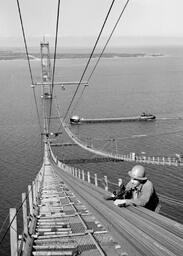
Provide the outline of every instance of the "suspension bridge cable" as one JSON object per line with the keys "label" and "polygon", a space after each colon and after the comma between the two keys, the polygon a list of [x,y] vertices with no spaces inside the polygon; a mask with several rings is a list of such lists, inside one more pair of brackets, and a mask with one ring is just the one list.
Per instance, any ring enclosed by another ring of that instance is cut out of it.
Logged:
{"label": "suspension bridge cable", "polygon": [[[127,0],[127,1],[122,10],[119,17],[118,18],[113,29],[112,30],[110,35],[100,55],[99,56],[97,61],[88,79],[88,83],[89,82],[94,72],[95,71],[98,64],[108,44],[118,24],[128,4],[130,0]],[[83,95],[86,88],[86,86],[85,86],[82,91],[80,96],[77,101],[75,105],[75,109],[77,106],[79,101]]]}
{"label": "suspension bridge cable", "polygon": [[21,24],[21,25],[23,36],[24,43],[26,52],[27,59],[29,68],[29,71],[31,79],[32,84],[34,84],[33,78],[32,71],[30,63],[30,57],[29,59],[28,49],[27,45],[25,32],[23,24],[23,20],[22,18],[21,11],[20,7],[19,0],[17,0],[17,4],[19,15],[20,20]]}
{"label": "suspension bridge cable", "polygon": [[86,72],[93,55],[93,54],[95,50],[102,33],[108,18],[114,4],[115,0],[113,0],[111,4],[107,14],[104,21],[101,29],[98,36],[92,51],[90,55],[86,65],[79,82],[72,98],[68,108],[64,117],[63,120],[65,120],[70,109],[76,95],[80,86],[84,76]]}
{"label": "suspension bridge cable", "polygon": [[37,100],[36,95],[35,88],[33,88],[33,95],[36,109],[37,117],[40,130],[40,135],[42,133],[42,129],[40,117],[39,112]]}
{"label": "suspension bridge cable", "polygon": [[[30,61],[28,50],[26,39],[25,30],[24,31],[23,21],[22,17],[21,12],[19,1],[20,0],[17,0],[17,4],[19,16],[22,30],[23,37],[24,43],[26,54],[27,59],[28,63],[29,71],[30,76],[32,85],[34,85],[34,83],[32,71]],[[36,107],[36,111],[39,125],[40,129],[40,134],[42,129],[41,126],[40,117],[38,107],[36,96],[35,89],[33,86],[33,91],[34,99]]]}
{"label": "suspension bridge cable", "polygon": [[115,24],[114,28],[113,28],[109,37],[100,55],[99,56],[97,61],[88,79],[89,82],[91,78],[101,58],[111,38],[121,18],[124,12],[127,7],[128,4],[130,0],[127,0],[126,3],[123,8]]}
{"label": "suspension bridge cable", "polygon": [[[58,0],[57,13],[57,19],[56,26],[55,39],[54,54],[53,68],[52,75],[51,91],[51,97],[50,106],[50,110],[49,117],[51,117],[52,107],[52,97],[54,86],[55,71],[56,63],[57,47],[58,31],[59,20],[60,6],[60,0]],[[50,125],[50,120],[52,119],[49,119],[48,129],[49,131]]]}

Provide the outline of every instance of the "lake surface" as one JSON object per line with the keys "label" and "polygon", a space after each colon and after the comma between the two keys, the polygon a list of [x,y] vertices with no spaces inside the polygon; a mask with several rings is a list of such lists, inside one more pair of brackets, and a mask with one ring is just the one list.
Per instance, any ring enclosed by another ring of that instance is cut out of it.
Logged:
{"label": "lake surface", "polygon": [[[137,122],[81,125],[72,129],[80,138],[94,144],[97,148],[124,153],[135,152],[139,154],[149,155],[172,156],[183,151],[183,62],[183,48],[157,48],[119,49],[113,49],[114,53],[146,53],[144,57],[121,57],[117,54],[111,58],[102,59],[82,97],[75,100],[76,104],[70,115],[76,114],[85,118],[120,117],[137,116],[146,111],[156,115],[157,119],[155,122]],[[26,60],[6,60],[0,61],[0,143],[0,228],[7,215],[10,207],[18,207],[21,202],[21,193],[27,192],[27,186],[31,183],[42,164],[42,144],[32,89],[30,87],[31,83]],[[172,204],[162,203],[161,213],[182,223],[183,209],[182,203],[183,171],[181,167],[173,167],[149,165],[145,165],[148,178],[152,180],[158,192],[170,198],[178,200],[178,204]],[[103,162],[97,163],[74,164],[79,168],[89,170],[92,174],[97,173],[100,178],[107,174],[109,181],[116,182],[121,176],[125,183],[128,179],[127,172],[132,168],[133,164],[124,162]],[[65,58],[57,61],[55,81],[78,81],[84,69],[87,58]],[[89,153],[85,152],[77,147],[71,147],[55,149],[60,159],[78,159],[83,158],[90,159],[94,157]],[[64,91],[59,87],[55,88],[61,115],[65,113],[76,86],[68,86]],[[40,63],[38,59],[31,62],[35,81],[40,80]],[[9,255],[8,236],[0,250],[0,255]],[[41,90],[37,87],[38,104],[41,117]],[[57,120],[52,120],[53,131],[57,131],[60,125]],[[92,66],[84,79],[85,81],[92,70]],[[60,136],[59,141],[68,141]],[[162,56],[152,56],[152,54],[161,54]],[[115,138],[115,141],[107,141],[111,138]],[[53,106],[53,115],[57,115],[55,111]],[[90,63],[94,65],[96,58]]]}

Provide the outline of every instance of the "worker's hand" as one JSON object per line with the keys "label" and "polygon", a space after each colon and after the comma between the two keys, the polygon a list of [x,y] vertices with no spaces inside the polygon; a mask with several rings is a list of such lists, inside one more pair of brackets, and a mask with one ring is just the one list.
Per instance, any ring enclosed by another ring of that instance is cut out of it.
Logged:
{"label": "worker's hand", "polygon": [[126,200],[124,199],[116,199],[114,202],[115,205],[121,207],[126,205]]}
{"label": "worker's hand", "polygon": [[115,196],[116,195],[112,194],[109,196],[110,195],[104,196],[105,201],[106,200],[113,200],[114,202],[115,198]]}

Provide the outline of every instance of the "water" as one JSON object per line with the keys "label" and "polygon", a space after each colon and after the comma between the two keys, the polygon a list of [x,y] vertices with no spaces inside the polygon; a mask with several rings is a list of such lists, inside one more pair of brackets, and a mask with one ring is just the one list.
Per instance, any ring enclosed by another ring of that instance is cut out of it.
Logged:
{"label": "water", "polygon": [[[82,125],[72,130],[84,140],[92,141],[97,147],[107,150],[117,150],[122,153],[135,152],[139,154],[143,152],[148,155],[172,155],[182,152],[183,131],[182,133],[183,120],[178,118],[183,118],[183,88],[182,84],[183,78],[183,48],[172,48],[114,49],[119,52],[142,53],[162,53],[163,57],[128,57],[103,59],[100,63],[81,99],[72,113],[87,118],[136,116],[145,111],[151,112],[157,116],[157,121],[144,123],[124,123],[88,125]],[[12,60],[10,61],[0,61],[0,82],[1,86],[0,101],[0,158],[1,162],[0,167],[0,227],[7,215],[10,207],[19,206],[21,199],[21,193],[26,191],[28,186],[40,169],[42,161],[42,149],[40,133],[33,96],[30,87],[30,80],[26,60]],[[153,182],[158,192],[182,202],[183,173],[181,168],[147,165],[147,175]],[[101,177],[106,174],[111,181],[116,182],[118,177],[123,177],[127,181],[127,171],[134,165],[130,163],[101,163],[79,164],[75,166],[97,173]],[[57,61],[56,80],[79,80],[87,60],[81,58],[77,59],[66,59]],[[84,152],[76,147],[56,150],[60,158],[92,158],[91,154]],[[161,213],[182,223],[183,207],[163,203]],[[75,87],[69,86],[64,90],[57,86],[58,103],[62,106],[60,113],[64,113]],[[33,72],[35,80],[39,80],[40,74],[40,64],[38,60],[32,61]],[[1,255],[9,255],[8,245],[8,236],[0,250]],[[117,148],[115,142],[107,143],[103,140],[112,137],[117,138]],[[38,105],[41,113],[40,89],[38,87]],[[53,126],[56,131],[59,125],[55,119]],[[132,135],[140,135],[139,137],[132,137]],[[147,137],[140,137],[147,134]]]}

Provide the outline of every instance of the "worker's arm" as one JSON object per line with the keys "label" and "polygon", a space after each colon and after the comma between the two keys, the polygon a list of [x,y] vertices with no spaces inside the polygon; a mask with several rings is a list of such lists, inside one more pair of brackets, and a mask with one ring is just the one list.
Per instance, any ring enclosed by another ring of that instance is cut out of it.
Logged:
{"label": "worker's arm", "polygon": [[107,200],[111,200],[115,201],[117,199],[121,198],[122,199],[124,195],[125,191],[125,187],[122,183],[119,188],[119,190],[112,192],[114,193],[109,196],[104,196],[104,199]]}

